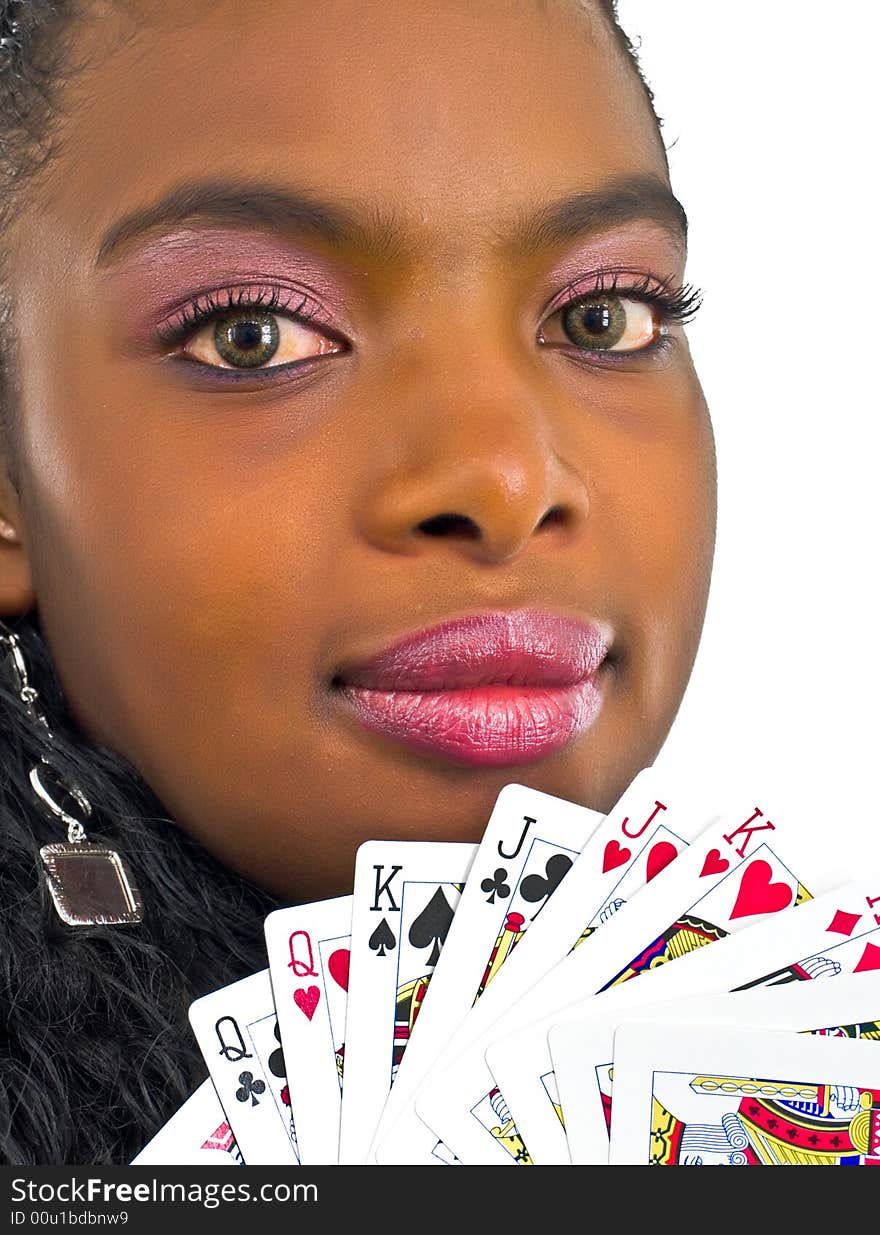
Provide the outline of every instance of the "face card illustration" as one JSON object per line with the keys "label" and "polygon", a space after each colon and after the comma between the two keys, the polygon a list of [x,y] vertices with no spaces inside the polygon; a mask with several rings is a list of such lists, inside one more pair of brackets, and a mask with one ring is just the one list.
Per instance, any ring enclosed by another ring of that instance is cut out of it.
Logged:
{"label": "face card illustration", "polygon": [[345,1164],[366,1163],[372,1138],[399,1068],[450,927],[477,846],[463,843],[372,841],[359,847],[355,865],[348,1002],[346,1011],[344,1079],[340,1128],[339,1162]]}
{"label": "face card illustration", "polygon": [[[696,788],[679,784],[665,772],[647,767],[635,778],[619,801],[592,833],[561,884],[505,965],[453,1033],[415,1099],[416,1113],[435,1134],[441,1135],[441,1124],[457,1136],[459,1145],[479,1162],[486,1151],[484,1132],[473,1127],[475,1118],[484,1130],[486,1113],[501,1104],[502,1098],[490,1097],[494,1082],[483,1057],[491,1029],[511,1010],[521,1005],[545,974],[616,915],[639,890],[656,879],[687,849],[687,837],[697,836],[716,815]],[[495,1120],[490,1130],[498,1143],[488,1151],[490,1162],[529,1162],[516,1127]]]}
{"label": "face card illustration", "polygon": [[511,783],[500,791],[472,866],[470,876],[420,1013],[418,1032],[414,1034],[374,1138],[374,1155],[379,1163],[437,1163],[442,1160],[435,1151],[437,1139],[417,1116],[412,1100],[418,1086],[452,1034],[544,912],[586,841],[601,821],[602,815],[538,791]]}
{"label": "face card illustration", "polygon": [[[547,1036],[561,1101],[567,1110],[565,1126],[571,1160],[574,1165],[607,1164],[612,1106],[613,1038],[622,1020],[687,1025],[738,1025],[858,1037],[880,1041],[880,974],[843,975],[832,983],[802,982],[655,1004],[556,1024]],[[597,1105],[597,1094],[601,1095],[601,1109]]]}
{"label": "face card illustration", "polygon": [[207,1078],[180,1108],[132,1160],[130,1165],[152,1166],[167,1165],[243,1165],[244,1161],[211,1080]]}
{"label": "face card illustration", "polygon": [[855,1039],[738,1028],[671,1029],[663,1025],[622,1025],[615,1038],[616,1090],[611,1129],[610,1163],[644,1165],[849,1165],[880,1165],[880,1052],[874,1043]]}
{"label": "face card illustration", "polygon": [[[738,868],[741,878],[759,845],[772,845],[777,861],[779,852],[803,849],[799,864],[821,879],[822,857],[788,822],[774,820],[768,808],[759,804],[729,807],[719,820],[701,834],[699,840],[665,868],[599,930],[572,951],[496,1022],[485,1039],[484,1088],[474,1096],[468,1111],[494,1084],[501,1090],[534,1163],[567,1163],[567,1143],[559,1112],[547,1098],[548,1076],[552,1069],[546,1035],[558,1018],[560,1010],[625,978],[626,971],[643,974],[719,939],[724,931],[694,930],[687,918],[691,908]],[[788,860],[780,864],[789,873],[768,882],[785,884],[768,898],[742,901],[742,913],[729,924],[740,926],[792,906],[809,895]],[[497,1148],[476,1150],[477,1141],[471,1141],[470,1153],[497,1154]],[[454,1141],[449,1147],[468,1162]],[[766,857],[761,858],[763,874],[767,876]],[[478,1126],[475,1115],[469,1127]]]}
{"label": "face card illustration", "polygon": [[298,1151],[302,1165],[336,1164],[338,1152],[345,1017],[349,970],[352,896],[345,896],[276,911],[268,915],[264,924],[269,967],[282,1047],[296,1101],[295,1120]]}
{"label": "face card illustration", "polygon": [[189,1019],[218,1096],[245,1160],[250,1165],[299,1165],[295,1130],[269,971],[266,969],[194,1001],[189,1007]]}

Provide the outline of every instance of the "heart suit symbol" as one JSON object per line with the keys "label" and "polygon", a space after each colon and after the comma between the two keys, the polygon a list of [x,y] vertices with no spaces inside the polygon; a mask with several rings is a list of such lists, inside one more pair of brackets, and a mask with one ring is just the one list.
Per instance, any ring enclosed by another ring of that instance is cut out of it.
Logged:
{"label": "heart suit symbol", "polygon": [[328,968],[332,978],[344,991],[348,992],[350,957],[350,951],[346,949],[338,949],[331,954],[328,963]]}
{"label": "heart suit symbol", "polygon": [[616,868],[628,861],[631,856],[631,850],[621,846],[617,840],[610,840],[605,848],[602,867],[603,873]]}
{"label": "heart suit symbol", "polygon": [[725,872],[729,867],[729,861],[721,856],[720,852],[717,848],[713,848],[706,856],[700,876],[701,878],[711,874],[719,874]]}
{"label": "heart suit symbol", "polygon": [[676,846],[667,841],[660,841],[652,847],[647,860],[646,882],[649,882],[667,866],[679,854]]}
{"label": "heart suit symbol", "polygon": [[735,904],[730,919],[764,913],[777,912],[789,906],[793,899],[793,890],[784,882],[772,882],[772,869],[769,863],[761,858],[752,862],[745,870]]}
{"label": "heart suit symbol", "polygon": [[295,991],[293,995],[294,1002],[300,1009],[310,1022],[320,1001],[320,989],[316,986],[311,986],[307,988],[300,988]]}

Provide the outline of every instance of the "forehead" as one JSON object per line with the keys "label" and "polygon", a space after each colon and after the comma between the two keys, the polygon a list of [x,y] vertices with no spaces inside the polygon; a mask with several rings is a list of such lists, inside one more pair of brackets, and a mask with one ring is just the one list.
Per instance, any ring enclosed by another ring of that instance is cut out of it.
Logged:
{"label": "forehead", "polygon": [[377,217],[395,217],[415,247],[455,251],[506,219],[513,226],[527,204],[641,173],[666,179],[662,153],[643,89],[603,19],[576,0],[386,0],[377,5],[348,0],[245,3],[240,0],[198,0],[183,12],[177,3],[106,5],[77,31],[75,50],[85,48],[87,65],[67,86],[58,157],[47,172],[52,192],[37,195],[37,208],[80,223],[79,241],[91,245],[121,218],[182,183],[236,176],[258,183],[312,187],[323,199],[374,204]]}

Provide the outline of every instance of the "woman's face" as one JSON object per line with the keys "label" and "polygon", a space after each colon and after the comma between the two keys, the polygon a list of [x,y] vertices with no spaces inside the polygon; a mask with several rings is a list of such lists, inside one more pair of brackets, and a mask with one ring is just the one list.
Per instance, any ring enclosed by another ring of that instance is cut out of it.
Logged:
{"label": "woman's face", "polygon": [[[23,540],[0,548],[5,613],[36,604],[73,714],[85,730],[134,764],[177,822],[224,862],[282,896],[303,899],[350,890],[355,849],[365,838],[479,839],[500,787],[512,780],[604,810],[659,750],[681,700],[698,644],[708,588],[716,512],[711,426],[680,323],[637,292],[683,282],[685,246],[661,147],[641,85],[602,21],[572,3],[454,0],[252,5],[218,0],[181,7],[168,0],[131,31],[132,5],[91,16],[75,37],[84,66],[66,88],[56,158],[31,186],[7,242],[18,339],[20,493],[0,506]],[[566,308],[598,287],[606,297]]]}

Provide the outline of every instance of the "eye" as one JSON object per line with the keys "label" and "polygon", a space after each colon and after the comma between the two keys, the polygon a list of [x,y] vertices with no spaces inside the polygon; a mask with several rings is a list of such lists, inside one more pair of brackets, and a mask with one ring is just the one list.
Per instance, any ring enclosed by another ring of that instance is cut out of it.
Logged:
{"label": "eye", "polygon": [[641,351],[654,345],[662,333],[662,314],[660,307],[641,299],[610,292],[594,292],[579,296],[566,303],[546,320],[541,331],[541,342],[569,342],[582,349],[592,351],[625,352]]}
{"label": "eye", "polygon": [[341,343],[309,325],[307,321],[257,305],[246,305],[211,315],[189,338],[180,350],[182,354],[211,367],[244,370],[278,367],[345,350]]}

